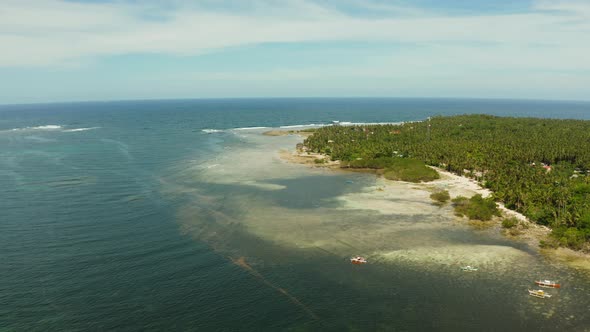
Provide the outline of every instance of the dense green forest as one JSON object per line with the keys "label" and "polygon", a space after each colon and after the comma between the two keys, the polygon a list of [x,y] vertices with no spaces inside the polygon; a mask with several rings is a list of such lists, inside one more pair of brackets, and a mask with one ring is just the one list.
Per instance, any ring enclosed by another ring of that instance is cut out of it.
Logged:
{"label": "dense green forest", "polygon": [[373,160],[396,158],[418,159],[429,165],[437,166],[457,174],[472,177],[494,192],[494,199],[503,202],[509,208],[522,213],[536,222],[553,228],[553,240],[546,245],[562,245],[577,249],[588,249],[590,240],[590,121],[547,119],[498,117],[486,115],[462,115],[449,117],[433,117],[430,121],[412,122],[399,125],[334,126],[320,128],[304,141],[304,146],[311,151],[329,155],[334,160],[341,160],[345,166],[355,162],[369,163]]}

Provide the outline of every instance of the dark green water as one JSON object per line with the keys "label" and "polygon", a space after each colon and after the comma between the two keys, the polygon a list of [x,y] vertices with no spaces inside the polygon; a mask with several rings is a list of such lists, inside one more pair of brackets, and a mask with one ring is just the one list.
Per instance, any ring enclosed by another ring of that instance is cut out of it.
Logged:
{"label": "dark green water", "polygon": [[[421,119],[438,114],[486,113],[499,115],[590,118],[590,103],[531,102],[463,100],[345,99],[278,99],[97,103],[0,106],[0,330],[15,331],[86,330],[210,330],[214,331],[307,330],[422,330],[467,331],[476,330],[585,331],[590,325],[590,276],[544,259],[522,244],[511,242],[491,232],[479,231],[454,223],[447,210],[435,213],[417,197],[393,191],[383,201],[404,208],[391,213],[365,204],[378,198],[371,188],[381,184],[372,176],[360,174],[338,174],[285,164],[275,155],[277,150],[294,146],[298,137],[267,138],[260,135],[261,130],[227,130],[233,128],[321,123],[336,120],[358,122],[392,122]],[[559,279],[565,286],[546,302],[525,295],[533,280],[544,276]],[[481,273],[466,274],[458,272],[457,260],[471,257],[483,267]],[[369,256],[373,264],[360,267],[348,265],[347,258],[359,254]]]}

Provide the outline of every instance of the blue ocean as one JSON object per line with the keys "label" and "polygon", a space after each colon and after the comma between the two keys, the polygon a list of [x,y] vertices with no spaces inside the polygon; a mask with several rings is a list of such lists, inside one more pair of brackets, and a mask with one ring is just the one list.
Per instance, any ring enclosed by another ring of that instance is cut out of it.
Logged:
{"label": "blue ocean", "polygon": [[[590,119],[590,102],[441,99],[233,99],[97,102],[16,105],[0,105],[0,331],[149,331],[154,330],[225,331],[499,331],[587,331],[590,327],[590,274],[552,261],[523,243],[507,239],[490,230],[478,230],[453,220],[452,211],[425,204],[423,192],[399,185],[384,190],[382,180],[370,174],[337,172],[288,163],[280,157],[303,139],[295,135],[272,137],[261,135],[272,128],[330,124],[334,120],[356,123],[375,123],[425,120],[429,116],[481,113],[503,116]],[[559,279],[564,285],[548,302],[527,296],[533,280],[543,277]],[[375,264],[352,267],[347,258],[363,254]],[[478,273],[460,273],[459,264],[480,264]]]}

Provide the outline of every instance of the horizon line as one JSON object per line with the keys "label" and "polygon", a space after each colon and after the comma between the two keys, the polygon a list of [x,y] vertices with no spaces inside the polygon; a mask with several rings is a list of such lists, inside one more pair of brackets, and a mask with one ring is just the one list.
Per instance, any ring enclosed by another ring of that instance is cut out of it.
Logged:
{"label": "horizon line", "polygon": [[258,97],[190,97],[168,98],[157,98],[137,99],[133,98],[125,99],[93,100],[48,101],[44,102],[1,103],[0,107],[9,106],[43,105],[60,104],[74,104],[97,103],[114,103],[137,102],[154,102],[177,101],[236,100],[264,100],[281,99],[285,100],[290,99],[378,99],[399,99],[450,100],[478,100],[501,101],[534,101],[551,102],[590,103],[590,99],[585,100],[581,99],[556,99],[516,98],[494,97],[427,97],[423,96],[419,97],[381,96],[348,96],[344,97],[328,96],[321,96],[307,97],[303,96],[289,97],[282,96],[276,97],[265,97],[262,96]]}

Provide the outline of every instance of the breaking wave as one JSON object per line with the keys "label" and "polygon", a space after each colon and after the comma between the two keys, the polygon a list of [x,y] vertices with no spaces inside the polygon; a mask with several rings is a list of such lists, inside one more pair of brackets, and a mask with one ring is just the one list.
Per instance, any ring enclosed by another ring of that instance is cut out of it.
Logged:
{"label": "breaking wave", "polygon": [[80,128],[66,129],[62,131],[64,132],[78,132],[92,130],[101,128],[99,127],[89,127],[87,128]]}
{"label": "breaking wave", "polygon": [[39,126],[31,126],[16,128],[5,130],[0,130],[0,132],[16,132],[39,131],[51,131],[72,132],[78,132],[92,130],[102,128],[100,127],[90,127],[76,128],[66,129],[61,125],[43,125]]}
{"label": "breaking wave", "polygon": [[23,131],[42,130],[58,130],[64,128],[60,125],[43,125],[41,126],[33,126],[29,127],[15,128],[9,130],[11,131]]}
{"label": "breaking wave", "polygon": [[304,124],[288,125],[278,127],[284,129],[292,128],[307,127],[321,127],[337,125],[346,126],[370,125],[400,125],[405,122],[356,122],[338,121],[334,121],[331,123],[320,123]]}
{"label": "breaking wave", "polygon": [[232,130],[254,130],[270,128],[271,127],[258,126],[260,127],[247,127],[235,128]]}
{"label": "breaking wave", "polygon": [[277,126],[262,126],[242,127],[226,129],[202,129],[202,132],[207,133],[216,133],[229,131],[238,131],[255,130],[277,128],[282,129],[299,128],[318,127],[322,127],[336,125],[346,126],[367,125],[399,125],[405,122],[377,122],[373,123],[363,122],[344,122],[334,121],[331,123],[322,123],[300,124]]}
{"label": "breaking wave", "polygon": [[339,125],[346,126],[368,125],[400,125],[404,123],[405,122],[376,122],[372,123],[368,122],[340,122]]}
{"label": "breaking wave", "polygon": [[291,128],[308,127],[318,127],[329,126],[329,124],[299,124],[295,125],[291,125],[281,126],[278,128],[284,129]]}

